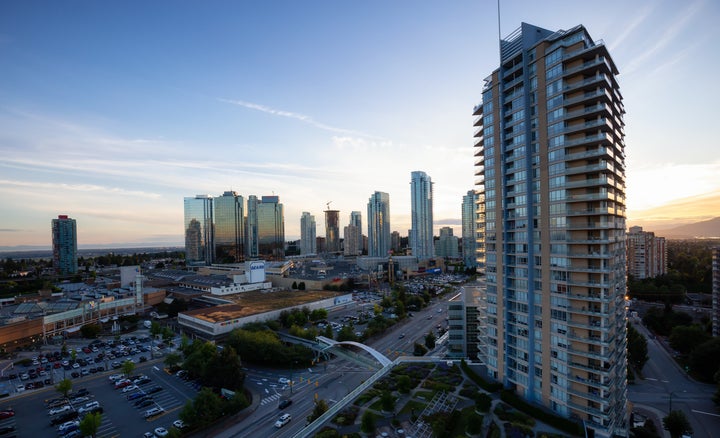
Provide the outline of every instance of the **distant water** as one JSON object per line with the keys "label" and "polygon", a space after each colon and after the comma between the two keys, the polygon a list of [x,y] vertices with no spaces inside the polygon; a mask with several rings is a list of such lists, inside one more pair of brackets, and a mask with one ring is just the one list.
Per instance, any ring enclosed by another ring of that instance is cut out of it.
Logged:
{"label": "distant water", "polygon": [[[185,246],[165,246],[149,247],[117,247],[95,248],[78,248],[78,255],[85,257],[95,257],[105,255],[109,253],[124,255],[131,255],[137,253],[152,253],[178,251],[183,251]],[[0,258],[7,259],[41,259],[45,258],[48,259],[52,258],[52,251],[50,247],[0,247]]]}

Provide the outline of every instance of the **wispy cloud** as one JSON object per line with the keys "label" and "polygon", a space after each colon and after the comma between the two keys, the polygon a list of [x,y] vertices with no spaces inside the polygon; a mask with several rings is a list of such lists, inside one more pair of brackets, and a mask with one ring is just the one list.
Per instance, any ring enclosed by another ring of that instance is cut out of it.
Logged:
{"label": "wispy cloud", "polygon": [[25,231],[21,229],[1,229],[0,227],[0,232],[3,232],[12,233]]}
{"label": "wispy cloud", "polygon": [[640,26],[652,13],[654,8],[649,5],[647,7],[636,15],[634,19],[629,25],[625,26],[623,31],[615,38],[608,48],[612,52],[624,42],[626,38],[628,38],[636,28]]}
{"label": "wispy cloud", "polygon": [[133,191],[115,187],[108,187],[90,184],[76,184],[52,183],[5,180],[0,180],[0,186],[25,188],[26,189],[42,190],[88,192],[102,193],[110,195],[141,197],[153,199],[157,199],[162,198],[160,194],[141,191]]}
{"label": "wispy cloud", "polygon": [[677,40],[679,34],[691,24],[691,19],[701,10],[704,3],[703,1],[697,1],[689,7],[673,22],[663,31],[660,38],[648,49],[638,56],[633,58],[624,70],[623,73],[627,75],[631,74],[641,68],[646,71],[647,61],[653,58],[655,54],[663,50],[671,43]]}
{"label": "wispy cloud", "polygon": [[273,115],[298,120],[314,127],[331,132],[353,135],[356,135],[364,137],[375,138],[374,136],[358,131],[336,127],[316,121],[311,117],[307,115],[299,113],[276,109],[263,105],[250,102],[221,98],[216,99],[222,102],[240,106],[250,109]]}

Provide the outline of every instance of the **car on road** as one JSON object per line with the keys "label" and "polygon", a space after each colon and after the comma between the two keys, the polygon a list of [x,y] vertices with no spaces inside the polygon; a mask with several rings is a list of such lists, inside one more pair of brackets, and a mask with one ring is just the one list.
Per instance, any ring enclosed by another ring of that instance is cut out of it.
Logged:
{"label": "car on road", "polygon": [[401,335],[400,333],[399,339],[403,339],[405,336],[405,335],[403,332]]}
{"label": "car on road", "polygon": [[277,381],[281,384],[286,385],[290,383],[290,379],[283,377],[282,377]]}
{"label": "car on road", "polygon": [[286,408],[292,404],[292,400],[288,399],[281,400],[277,408],[281,410]]}
{"label": "car on road", "polygon": [[287,413],[283,413],[275,423],[275,427],[277,428],[281,428],[291,420],[291,415]]}

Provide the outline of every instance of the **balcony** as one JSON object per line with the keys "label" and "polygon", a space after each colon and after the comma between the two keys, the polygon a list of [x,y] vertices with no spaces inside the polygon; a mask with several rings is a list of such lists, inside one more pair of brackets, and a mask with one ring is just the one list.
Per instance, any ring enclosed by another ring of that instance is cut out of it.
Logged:
{"label": "balcony", "polygon": [[[585,62],[581,65],[580,65],[566,69],[563,73],[563,76],[567,76],[572,75],[576,73],[592,69],[598,67],[603,67],[607,73],[611,73],[612,69],[608,62],[606,58],[601,56]],[[578,52],[565,55],[564,60],[567,60],[580,54]]]}
{"label": "balcony", "polygon": [[576,202],[599,201],[607,201],[614,200],[615,195],[607,192],[601,192],[599,193],[589,193],[576,195],[572,195],[566,196],[566,202]]}
{"label": "balcony", "polygon": [[564,116],[563,116],[565,120],[568,120],[580,117],[584,118],[595,113],[604,112],[608,115],[612,115],[612,109],[610,105],[605,103],[598,103],[593,106],[577,110],[566,112]]}
{"label": "balcony", "polygon": [[609,102],[613,102],[614,98],[609,90],[605,89],[599,89],[594,91],[585,93],[581,96],[578,96],[566,99],[563,101],[563,105],[566,107],[582,102],[589,101],[600,98],[606,99]]}
{"label": "balcony", "polygon": [[596,208],[572,209],[568,210],[566,214],[569,216],[578,216],[597,215],[601,215],[614,214],[614,210],[609,207],[603,208],[598,207]]}
{"label": "balcony", "polygon": [[603,74],[599,74],[592,77],[588,78],[565,85],[563,89],[564,92],[569,92],[581,89],[585,87],[589,87],[600,82],[604,82],[606,87],[612,88],[613,86],[610,79],[607,75]]}
{"label": "balcony", "polygon": [[601,118],[565,127],[562,132],[567,135],[579,133],[581,132],[590,130],[595,131],[598,129],[603,129],[606,131],[613,131],[612,127],[608,119],[604,118]]}
{"label": "balcony", "polygon": [[612,144],[613,140],[611,134],[602,132],[594,135],[587,135],[583,138],[567,140],[564,141],[563,145],[566,147],[570,147],[584,144],[588,143],[605,141]]}

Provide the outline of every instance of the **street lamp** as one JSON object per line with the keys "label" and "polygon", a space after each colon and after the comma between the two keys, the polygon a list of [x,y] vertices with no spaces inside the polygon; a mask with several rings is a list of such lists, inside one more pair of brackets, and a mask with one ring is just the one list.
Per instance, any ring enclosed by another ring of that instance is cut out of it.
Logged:
{"label": "street lamp", "polygon": [[672,398],[674,394],[674,392],[670,392],[669,397],[669,409],[668,416],[672,411]]}
{"label": "street lamp", "polygon": [[294,367],[297,363],[297,360],[293,360],[291,366],[290,380],[289,384],[290,386],[291,394],[293,394],[293,379]]}

